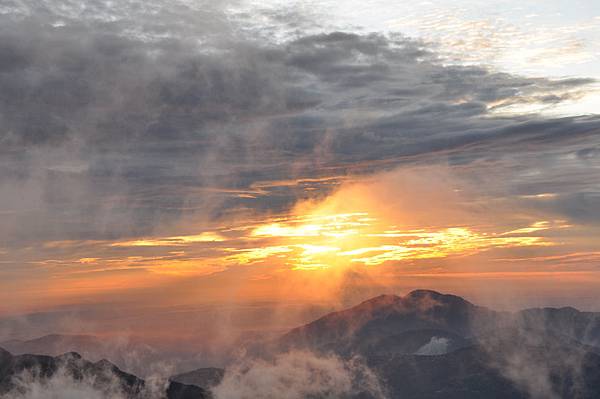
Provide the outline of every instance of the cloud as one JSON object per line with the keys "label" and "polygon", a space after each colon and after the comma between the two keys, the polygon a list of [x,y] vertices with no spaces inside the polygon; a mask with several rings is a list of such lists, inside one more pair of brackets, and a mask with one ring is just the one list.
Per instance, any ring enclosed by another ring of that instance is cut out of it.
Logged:
{"label": "cloud", "polygon": [[[161,399],[165,398],[169,382],[164,373],[172,372],[172,369],[162,368],[163,376],[157,374],[149,376],[145,381],[114,368],[112,364],[105,360],[90,364],[80,358],[75,357],[67,361],[75,363],[45,365],[41,364],[36,367],[28,368],[12,377],[10,384],[11,389],[3,394],[2,398],[11,399],[120,399],[132,398]],[[61,359],[72,355],[64,354]],[[154,369],[161,367],[158,363]]]}
{"label": "cloud", "polygon": [[447,338],[441,337],[432,337],[430,341],[424,345],[415,352],[416,355],[422,355],[431,356],[440,355],[448,353],[448,347],[451,341]]}
{"label": "cloud", "polygon": [[48,378],[42,378],[34,373],[24,372],[14,378],[13,381],[14,388],[3,396],[8,399],[101,399],[109,398],[120,399],[125,399],[126,395],[116,377],[108,374],[96,382],[95,378],[85,377],[81,379],[77,379],[65,368],[61,368],[54,373]]}
{"label": "cloud", "polygon": [[375,374],[358,359],[345,361],[335,356],[318,356],[312,353],[296,351],[279,355],[272,360],[244,360],[227,369],[223,381],[212,390],[216,399],[244,399],[248,398],[265,399],[301,399],[307,397],[345,397],[362,393],[374,398],[382,398],[386,397]]}
{"label": "cloud", "polygon": [[[141,17],[138,24],[121,19],[102,1],[89,9],[79,10],[48,1],[43,8],[29,4],[26,11],[4,14],[0,52],[0,105],[2,152],[0,191],[19,184],[18,192],[7,194],[2,210],[8,219],[2,234],[19,241],[27,240],[120,235],[138,236],[185,217],[221,217],[233,208],[275,211],[285,209],[299,198],[293,187],[276,187],[255,199],[228,194],[226,190],[246,190],[260,181],[378,171],[377,162],[412,163],[415,157],[460,156],[466,163],[496,155],[499,146],[509,151],[524,141],[539,140],[539,147],[564,141],[564,135],[585,135],[600,124],[595,119],[540,120],[538,116],[494,118],[491,112],[495,107],[542,101],[560,101],[566,91],[583,89],[590,81],[583,79],[550,80],[526,78],[489,71],[480,67],[444,66],[436,61],[436,54],[423,43],[397,35],[360,34],[344,32],[319,33],[277,43],[239,38],[222,7],[209,7],[204,11],[190,5],[151,3],[137,11],[128,1],[119,7]],[[187,11],[199,22],[216,20],[193,41]],[[152,25],[146,18],[155,11],[162,15]],[[222,190],[207,194],[210,187]]]}

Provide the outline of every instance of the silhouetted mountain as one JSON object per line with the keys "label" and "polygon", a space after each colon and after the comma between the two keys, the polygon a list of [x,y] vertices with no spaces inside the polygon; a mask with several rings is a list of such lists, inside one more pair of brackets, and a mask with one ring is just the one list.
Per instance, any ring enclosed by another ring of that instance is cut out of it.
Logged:
{"label": "silhouetted mountain", "polygon": [[392,295],[381,295],[348,309],[331,313],[303,326],[293,329],[278,340],[274,345],[278,350],[304,347],[322,351],[331,351],[341,354],[358,353],[365,354],[384,351],[395,354],[413,354],[433,339],[447,343],[448,351],[464,348],[482,337],[493,336],[499,331],[516,328],[542,335],[554,334],[566,341],[575,341],[588,346],[600,346],[600,313],[581,312],[573,308],[551,309],[530,309],[514,313],[493,311],[487,308],[474,305],[460,297],[427,290],[416,290],[403,297]]}
{"label": "silhouetted mountain", "polygon": [[[0,348],[0,397],[10,393],[23,393],[31,383],[36,382],[43,384],[53,378],[61,378],[84,382],[107,397],[112,397],[116,391],[129,399],[144,399],[149,398],[151,393],[144,380],[122,371],[110,362],[103,360],[96,362],[91,362],[84,359],[78,354],[73,352],[54,357],[42,355],[35,355],[27,354],[14,356],[7,351]],[[166,399],[199,399],[210,398],[210,394],[202,388],[171,381],[166,387]]]}
{"label": "silhouetted mountain", "polygon": [[225,373],[225,369],[215,368],[201,368],[195,370],[180,374],[170,377],[170,380],[184,384],[194,385],[208,390],[209,389],[219,384],[222,380]]}
{"label": "silhouetted mountain", "polygon": [[296,348],[305,348],[322,352],[333,352],[343,357],[362,356],[383,379],[392,398],[414,399],[523,398],[600,398],[600,366],[599,331],[598,314],[578,311],[572,308],[550,309],[530,309],[516,313],[500,312],[477,306],[459,297],[425,290],[416,290],[405,296],[383,295],[369,300],[349,309],[332,313],[289,332],[272,346],[278,351]]}
{"label": "silhouetted mountain", "polygon": [[600,314],[591,312],[583,312],[571,307],[564,307],[562,308],[541,308],[527,309],[518,313],[519,323],[523,326],[529,328],[535,328],[547,331],[552,331],[578,341],[584,344],[600,347]]}
{"label": "silhouetted mountain", "polygon": [[51,334],[28,340],[13,340],[0,342],[0,346],[15,355],[24,354],[33,354],[55,356],[68,352],[76,352],[86,359],[93,361],[107,359],[118,366],[140,375],[144,372],[147,364],[163,360],[165,355],[149,345],[134,339],[122,337],[106,337],[102,338],[92,335]]}
{"label": "silhouetted mountain", "polygon": [[[581,312],[573,308],[559,308],[529,309],[515,313],[499,312],[475,305],[457,296],[440,294],[434,291],[416,290],[405,296],[384,295],[373,298],[351,308],[323,316],[319,319],[290,331],[277,340],[256,346],[247,353],[269,357],[294,349],[305,349],[318,353],[335,353],[346,361],[358,355],[379,376],[391,399],[527,399],[590,399],[600,397],[600,318],[597,313]],[[52,378],[60,370],[76,380],[90,379],[98,390],[116,381],[118,387],[131,399],[146,399],[148,384],[138,377],[125,373],[108,361],[88,362],[74,352],[55,357],[30,355],[15,356],[0,350],[0,395],[14,389],[24,389],[15,383],[15,377],[27,371],[39,380]],[[171,377],[166,392],[167,398],[210,398],[209,390],[224,380],[224,369],[204,368]],[[98,342],[90,336],[52,336],[24,342],[8,342],[12,347],[30,348],[46,352],[72,344],[94,345]],[[369,394],[361,391],[353,398],[370,399]]]}
{"label": "silhouetted mountain", "polygon": [[500,315],[486,308],[477,306],[457,296],[440,294],[434,291],[417,290],[403,297],[392,295],[382,295],[366,301],[349,309],[329,314],[304,326],[295,329],[284,335],[275,345],[282,349],[307,347],[314,350],[331,351],[341,354],[348,354],[358,352],[362,354],[384,352],[398,354],[412,354],[435,338],[446,341],[449,351],[464,347],[469,344],[477,326],[495,322]]}

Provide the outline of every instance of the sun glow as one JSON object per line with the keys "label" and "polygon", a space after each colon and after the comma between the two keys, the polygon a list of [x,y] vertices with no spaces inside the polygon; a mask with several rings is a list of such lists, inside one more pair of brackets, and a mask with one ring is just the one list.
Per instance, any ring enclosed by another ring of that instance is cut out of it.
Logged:
{"label": "sun glow", "polygon": [[356,213],[348,213],[316,216],[318,215],[298,217],[257,227],[252,232],[252,236],[259,237],[331,237],[338,238],[351,236],[359,233],[358,229],[368,226],[374,219],[367,217],[369,214],[362,212]]}
{"label": "sun glow", "polygon": [[503,232],[481,232],[468,227],[452,227],[421,229],[398,229],[371,215],[367,212],[344,213],[325,215],[318,213],[305,216],[296,216],[259,226],[253,229],[250,236],[259,239],[264,243],[277,244],[238,250],[228,260],[246,264],[273,261],[282,262],[292,268],[305,270],[352,264],[362,264],[368,266],[374,266],[393,261],[404,261],[418,259],[428,259],[470,255],[494,248],[502,248],[532,246],[548,246],[553,244],[542,237],[530,234],[550,229],[551,223],[546,221],[538,221],[526,227]]}
{"label": "sun glow", "polygon": [[[287,213],[268,217],[241,219],[234,223],[203,227],[198,232],[187,235],[169,235],[118,241],[92,242],[63,242],[50,245],[59,249],[69,246],[76,248],[93,245],[98,251],[87,251],[73,260],[57,261],[51,259],[37,262],[45,268],[56,268],[58,264],[77,264],[86,269],[76,269],[78,273],[99,273],[114,270],[178,276],[191,275],[204,276],[235,268],[240,273],[248,273],[254,278],[258,275],[282,279],[288,270],[311,271],[313,278],[333,280],[337,272],[364,267],[376,272],[377,266],[404,265],[412,267],[425,260],[460,258],[486,253],[496,260],[524,256],[522,251],[509,251],[525,248],[557,246],[555,230],[572,227],[563,220],[541,220],[510,217],[511,209],[504,210],[505,219],[487,218],[485,214],[474,214],[461,208],[467,190],[456,190],[450,185],[438,185],[433,192],[421,181],[446,180],[429,174],[425,180],[422,174],[413,173],[408,176],[382,176],[376,180],[349,184],[322,200],[301,202]],[[287,274],[298,277],[299,273]]]}

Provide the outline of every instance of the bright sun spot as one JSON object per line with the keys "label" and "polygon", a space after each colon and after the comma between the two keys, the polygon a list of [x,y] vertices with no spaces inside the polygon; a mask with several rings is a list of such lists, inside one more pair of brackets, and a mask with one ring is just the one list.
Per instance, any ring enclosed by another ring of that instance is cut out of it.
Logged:
{"label": "bright sun spot", "polygon": [[418,259],[444,258],[455,255],[468,255],[494,248],[500,248],[530,246],[548,246],[553,244],[540,236],[531,234],[551,228],[551,223],[546,221],[536,222],[529,226],[506,232],[480,232],[467,227],[450,227],[435,229],[413,229],[401,230],[389,225],[365,212],[324,215],[314,215],[291,217],[256,227],[251,231],[250,237],[260,240],[260,246],[236,250],[234,255],[228,257],[229,261],[247,264],[277,260],[295,269],[312,269],[327,268],[338,265],[359,264],[370,266],[380,265],[385,262]]}

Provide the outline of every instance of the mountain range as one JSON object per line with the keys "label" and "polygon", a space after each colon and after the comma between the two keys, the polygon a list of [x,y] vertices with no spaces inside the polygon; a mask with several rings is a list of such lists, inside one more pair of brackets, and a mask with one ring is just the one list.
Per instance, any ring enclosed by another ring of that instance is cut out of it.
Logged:
{"label": "mountain range", "polygon": [[[143,380],[131,374],[125,372],[106,360],[91,362],[82,358],[79,354],[71,352],[55,357],[40,355],[27,354],[15,356],[0,348],[0,396],[25,394],[29,388],[28,384],[32,382],[45,381],[55,378],[62,378],[66,381],[73,381],[85,383],[105,397],[110,398],[117,394],[128,399],[144,399],[153,397],[152,388]],[[203,399],[211,397],[210,393],[199,387],[171,381],[166,381],[164,389],[166,399]]]}
{"label": "mountain range", "polygon": [[[333,354],[343,359],[361,358],[379,378],[389,398],[414,399],[469,399],[473,398],[534,399],[550,399],[559,398],[590,399],[600,397],[600,313],[581,312],[573,308],[539,308],[513,312],[500,312],[472,304],[461,297],[425,290],[416,290],[404,296],[380,295],[348,309],[328,314],[312,322],[289,331],[277,339],[256,343],[246,349],[247,356],[266,359],[292,351],[308,351],[325,356]],[[58,356],[14,355],[2,350],[0,358],[0,394],[14,389],[14,377],[26,370],[39,369],[38,378],[47,378],[60,369],[67,369],[75,379],[90,375],[101,383],[108,373],[114,376],[130,398],[144,398],[145,381],[122,371],[107,361],[88,362],[75,353]],[[210,398],[210,390],[219,384],[227,374],[227,369],[204,368],[172,376],[168,385],[167,398]],[[1,345],[18,353],[25,351],[39,354],[49,342],[60,342],[61,350],[65,341],[58,336],[51,336],[41,340],[8,342]],[[89,337],[76,337],[75,342],[95,342]],[[368,398],[368,393],[362,392],[355,397]]]}

